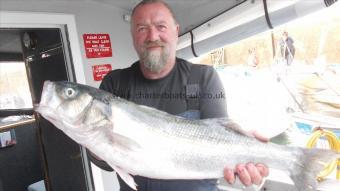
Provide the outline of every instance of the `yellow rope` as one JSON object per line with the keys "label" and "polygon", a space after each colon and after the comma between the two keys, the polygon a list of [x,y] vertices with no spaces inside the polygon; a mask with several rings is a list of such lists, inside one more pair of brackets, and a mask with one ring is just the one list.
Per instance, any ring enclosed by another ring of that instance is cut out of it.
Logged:
{"label": "yellow rope", "polygon": [[[319,128],[321,129],[318,129],[312,133],[311,137],[308,142],[307,145],[308,148],[313,148],[319,139],[324,136],[328,141],[330,148],[331,149],[337,152],[340,152],[340,141],[334,133],[330,131],[326,130]],[[318,176],[318,180],[322,180],[323,178],[327,176],[335,169],[337,169],[336,175],[336,179],[339,180],[340,180],[340,158],[338,159],[333,161],[327,165],[323,171],[322,170]]]}

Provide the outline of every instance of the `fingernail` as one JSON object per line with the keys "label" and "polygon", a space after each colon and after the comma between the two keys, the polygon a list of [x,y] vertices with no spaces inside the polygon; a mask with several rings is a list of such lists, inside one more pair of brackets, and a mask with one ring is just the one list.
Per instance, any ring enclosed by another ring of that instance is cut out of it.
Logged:
{"label": "fingernail", "polygon": [[[229,178],[227,181],[230,185],[234,184],[235,180],[233,178]],[[233,170],[229,169],[227,171],[228,174],[234,174]]]}
{"label": "fingernail", "polygon": [[264,167],[263,166],[259,166],[257,167],[259,171],[263,172],[264,171]]}
{"label": "fingernail", "polygon": [[245,166],[243,165],[239,165],[237,170],[239,174],[240,173],[243,173],[245,170]]}
{"label": "fingernail", "polygon": [[255,168],[254,164],[250,163],[248,163],[246,167],[248,170],[253,171]]}

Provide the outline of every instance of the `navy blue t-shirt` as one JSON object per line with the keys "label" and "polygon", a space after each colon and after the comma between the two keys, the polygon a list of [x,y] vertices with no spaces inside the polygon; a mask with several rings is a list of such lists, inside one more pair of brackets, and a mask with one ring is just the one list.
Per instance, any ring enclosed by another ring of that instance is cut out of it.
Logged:
{"label": "navy blue t-shirt", "polygon": [[[127,68],[115,70],[106,75],[99,88],[112,93],[117,96],[127,99],[138,104],[149,106],[176,115],[180,115],[187,118],[198,119],[225,117],[227,116],[225,96],[223,86],[216,71],[210,66],[192,64],[182,59],[177,58],[175,66],[169,74],[162,79],[152,80],[146,79],[140,71],[139,61]],[[216,180],[164,180],[154,179],[138,176],[134,176],[138,191],[218,191]],[[90,156],[92,162],[103,169],[112,170],[105,162],[97,160]],[[132,191],[132,189],[118,176],[121,191]],[[192,77],[192,71],[197,72],[195,78]],[[193,100],[191,94],[195,94]]]}

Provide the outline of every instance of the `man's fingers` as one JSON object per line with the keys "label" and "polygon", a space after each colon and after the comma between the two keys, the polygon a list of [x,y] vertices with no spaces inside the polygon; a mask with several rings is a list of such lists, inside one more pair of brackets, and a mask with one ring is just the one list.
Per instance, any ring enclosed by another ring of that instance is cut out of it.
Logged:
{"label": "man's fingers", "polygon": [[246,168],[251,179],[252,184],[259,185],[262,183],[262,177],[260,173],[253,163],[247,163],[246,166]]}
{"label": "man's fingers", "polygon": [[229,184],[233,184],[235,181],[235,175],[233,170],[228,168],[225,168],[224,171],[224,178]]}
{"label": "man's fingers", "polygon": [[269,175],[269,171],[268,167],[261,163],[257,163],[255,166],[261,175],[263,177],[267,177]]}
{"label": "man's fingers", "polygon": [[238,164],[236,167],[236,171],[238,175],[240,180],[245,186],[249,186],[252,185],[252,181],[250,176],[244,164]]}
{"label": "man's fingers", "polygon": [[252,133],[256,139],[258,139],[260,141],[264,142],[268,142],[269,140],[270,139],[262,135],[256,131],[253,131]]}
{"label": "man's fingers", "polygon": [[224,171],[224,178],[229,184],[233,184],[234,183],[236,179],[236,175],[234,174],[236,173],[244,186],[250,186],[253,184],[257,185],[261,185],[264,177],[268,176],[269,172],[269,171],[268,167],[261,163],[256,164],[252,163],[247,163],[246,165],[244,164],[240,164],[236,165],[235,170],[235,172],[233,170],[229,168],[225,168]]}

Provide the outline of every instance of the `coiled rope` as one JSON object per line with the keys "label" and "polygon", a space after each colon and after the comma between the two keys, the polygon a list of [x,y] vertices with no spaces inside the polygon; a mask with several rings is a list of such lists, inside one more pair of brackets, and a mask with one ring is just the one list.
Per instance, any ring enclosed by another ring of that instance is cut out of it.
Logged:
{"label": "coiled rope", "polygon": [[[308,149],[309,148],[314,148],[319,138],[320,139],[322,137],[326,137],[326,138],[328,141],[330,148],[336,152],[340,152],[340,141],[334,133],[330,131],[323,129],[319,128],[313,132],[307,144]],[[338,158],[327,165],[323,171],[322,170],[318,176],[318,179],[319,181],[323,179],[327,176],[332,173],[334,169],[338,169],[336,171],[336,179],[339,180],[340,180],[340,158]]]}

